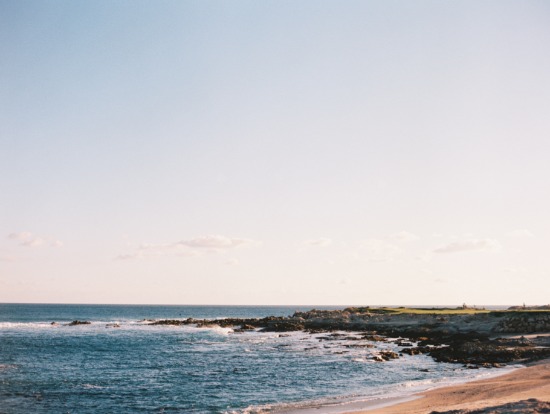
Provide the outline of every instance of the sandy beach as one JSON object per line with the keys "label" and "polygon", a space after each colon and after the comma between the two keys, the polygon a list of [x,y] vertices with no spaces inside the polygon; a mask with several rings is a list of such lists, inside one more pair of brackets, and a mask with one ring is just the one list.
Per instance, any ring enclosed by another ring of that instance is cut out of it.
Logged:
{"label": "sandy beach", "polygon": [[[353,414],[420,414],[431,413],[432,411],[445,412],[452,410],[472,410],[489,407],[501,406],[506,404],[535,398],[541,401],[550,402],[550,360],[545,360],[517,370],[504,375],[454,386],[442,388],[420,393],[416,399],[382,408],[357,411]],[[511,412],[509,406],[493,412]],[[538,412],[532,408],[516,412]]]}

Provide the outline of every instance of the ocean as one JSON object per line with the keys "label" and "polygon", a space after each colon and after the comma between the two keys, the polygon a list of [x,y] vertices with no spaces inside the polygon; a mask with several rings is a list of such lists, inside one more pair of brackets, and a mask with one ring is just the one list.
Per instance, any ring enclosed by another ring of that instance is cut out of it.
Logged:
{"label": "ocean", "polygon": [[[84,305],[0,304],[0,414],[37,413],[221,413],[234,414],[275,413],[303,413],[320,406],[333,412],[346,411],[352,402],[366,402],[407,395],[421,390],[490,375],[496,371],[487,369],[469,370],[458,364],[436,363],[427,355],[407,356],[386,362],[373,362],[372,356],[381,350],[401,350],[395,343],[341,340],[337,336],[327,340],[327,334],[254,332],[239,333],[226,328],[198,328],[190,326],[151,326],[147,320],[166,319],[285,316],[314,307],[211,306]],[[89,325],[67,326],[73,320],[91,321]],[[316,309],[340,309],[323,306]]]}

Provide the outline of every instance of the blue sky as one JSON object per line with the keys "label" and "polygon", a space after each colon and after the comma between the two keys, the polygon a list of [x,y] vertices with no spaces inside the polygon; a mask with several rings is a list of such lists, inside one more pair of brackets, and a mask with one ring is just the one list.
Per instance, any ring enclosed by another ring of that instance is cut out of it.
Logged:
{"label": "blue sky", "polygon": [[62,1],[1,1],[0,10],[0,302],[28,302],[292,304],[486,304],[547,303],[550,269],[546,246],[550,245],[549,143],[550,121],[550,6],[544,1],[375,1],[232,1],[84,2]]}

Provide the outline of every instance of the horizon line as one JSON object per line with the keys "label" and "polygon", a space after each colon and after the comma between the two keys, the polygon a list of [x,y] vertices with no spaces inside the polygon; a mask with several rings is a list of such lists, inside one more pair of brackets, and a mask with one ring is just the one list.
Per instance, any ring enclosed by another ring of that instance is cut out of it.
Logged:
{"label": "horizon line", "polygon": [[[375,308],[392,307],[390,308],[399,307],[411,308],[430,307],[436,308],[459,307],[463,306],[460,304],[406,304],[361,304],[293,304],[210,304],[202,303],[198,304],[188,303],[183,304],[171,303],[103,303],[81,302],[0,302],[0,305],[76,305],[99,306],[196,306],[205,307],[209,306],[214,307],[320,307],[324,306],[333,307],[370,307]],[[521,306],[524,304],[517,305],[511,304],[485,304],[477,305],[466,305],[470,308]],[[525,305],[528,306],[542,306],[540,305]]]}

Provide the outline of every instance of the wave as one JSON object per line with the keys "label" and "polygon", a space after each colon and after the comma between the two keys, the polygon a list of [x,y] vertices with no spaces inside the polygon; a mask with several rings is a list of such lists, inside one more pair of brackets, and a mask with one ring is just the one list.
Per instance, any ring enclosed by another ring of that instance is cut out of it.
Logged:
{"label": "wave", "polygon": [[0,330],[30,330],[34,329],[39,330],[58,329],[63,328],[83,330],[94,330],[106,328],[117,329],[121,328],[124,330],[158,330],[165,331],[175,330],[187,332],[191,332],[212,333],[217,335],[224,336],[234,333],[234,329],[215,326],[198,328],[194,325],[152,325],[151,321],[137,320],[101,320],[81,321],[85,323],[79,324],[71,325],[71,321],[63,320],[65,321],[58,321],[48,322],[44,321],[28,322],[0,322]]}
{"label": "wave", "polygon": [[49,322],[0,322],[0,329],[4,329],[25,328],[51,328],[53,325]]}
{"label": "wave", "polygon": [[505,367],[498,370],[484,369],[474,375],[463,377],[453,378],[443,377],[411,381],[379,387],[369,394],[358,393],[350,395],[323,398],[305,401],[267,404],[249,406],[242,410],[232,411],[226,411],[224,414],[317,414],[321,408],[324,414],[339,414],[385,407],[418,398],[416,394],[434,389],[461,384],[481,379],[495,377],[506,374],[521,367],[522,366]]}
{"label": "wave", "polygon": [[369,397],[354,395],[350,396],[336,397],[329,397],[301,402],[283,403],[267,404],[255,406],[251,406],[239,411],[227,411],[223,414],[263,414],[267,413],[274,414],[315,414],[319,413],[321,408],[324,414],[339,414],[352,412],[361,410],[379,408],[415,398],[410,395],[390,396],[373,396]]}
{"label": "wave", "polygon": [[91,384],[89,384],[87,383],[82,385],[82,388],[87,389],[104,389],[108,387],[102,386]]}
{"label": "wave", "polygon": [[[215,375],[225,380],[248,384],[252,387],[259,385],[256,392],[238,397],[232,404],[233,410],[226,413],[251,414],[269,413],[280,414],[305,414],[323,412],[336,414],[393,403],[397,399],[410,398],[413,394],[429,389],[505,373],[506,369],[481,369],[473,371],[443,363],[436,363],[427,355],[409,356],[405,355],[398,360],[382,363],[372,362],[371,357],[379,350],[398,350],[394,343],[369,343],[369,348],[358,346],[364,342],[333,339],[327,340],[326,334],[312,334],[301,331],[286,333],[252,331],[244,333],[236,333],[230,328],[185,326],[150,325],[150,320],[123,320],[112,316],[112,320],[92,320],[86,325],[66,326],[70,321],[59,321],[54,325],[47,321],[21,322],[0,322],[0,335],[15,333],[14,337],[70,336],[72,341],[88,340],[91,336],[120,336],[122,344],[134,344],[132,337],[138,338],[137,344],[151,344],[158,340],[170,348],[160,347],[158,355],[168,364],[177,359],[185,358],[190,364],[199,363],[191,366],[188,374],[199,386],[212,378],[208,371],[221,364],[221,368],[215,370]],[[277,370],[273,359],[282,361],[282,366],[302,366],[303,370],[295,383],[278,382],[284,385],[280,394],[271,384],[270,377],[256,374],[260,367]],[[91,389],[103,386],[112,387],[115,393],[119,391],[116,384],[108,381],[102,382],[95,376],[89,376],[78,386],[89,390],[81,394],[95,394]],[[325,380],[324,370],[343,369],[333,381],[314,382],[317,378]],[[153,351],[149,345],[141,348],[137,347],[138,354],[147,358]],[[120,329],[105,329],[108,324],[120,324]],[[112,347],[112,355],[121,355],[118,347]],[[222,412],[228,405],[218,407],[216,412]],[[11,367],[0,365],[0,370],[7,370]],[[164,348],[177,352],[161,352]],[[301,398],[310,398],[306,401],[295,401]],[[181,386],[190,387],[186,382]]]}

